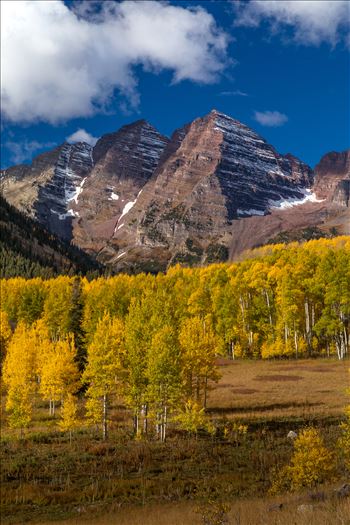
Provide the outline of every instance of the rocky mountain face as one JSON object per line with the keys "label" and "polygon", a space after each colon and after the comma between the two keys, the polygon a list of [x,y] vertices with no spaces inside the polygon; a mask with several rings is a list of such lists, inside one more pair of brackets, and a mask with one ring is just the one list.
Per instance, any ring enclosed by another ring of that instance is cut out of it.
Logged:
{"label": "rocky mountain face", "polygon": [[144,120],[123,127],[118,131],[101,137],[94,148],[84,143],[65,144],[34,159],[31,166],[16,166],[4,171],[1,178],[2,193],[12,204],[38,220],[56,234],[73,242],[116,270],[161,270],[174,263],[203,264],[233,257],[242,249],[249,248],[286,229],[320,224],[328,218],[349,209],[349,152],[328,154],[321,160],[314,173],[307,165],[291,155],[281,155],[259,135],[238,121],[214,110],[208,114],[177,130],[169,140]]}
{"label": "rocky mountain face", "polygon": [[118,132],[103,136],[96,144],[92,153],[93,165],[85,181],[83,190],[80,194],[75,207],[76,219],[73,224],[73,239],[81,247],[93,253],[99,252],[103,248],[108,251],[107,244],[120,224],[122,218],[132,207],[142,189],[150,179],[156,168],[167,143],[168,139],[160,134],[150,124],[143,120],[130,125],[122,127]]}
{"label": "rocky mountain face", "polygon": [[323,156],[315,168],[315,191],[318,196],[323,199],[327,199],[331,203],[344,207],[349,207],[350,189],[350,149],[341,153],[331,152]]}
{"label": "rocky mountain face", "polygon": [[286,202],[311,198],[307,189],[311,186],[313,178],[312,169],[293,157],[280,155],[263,139],[253,131],[239,122],[213,110],[209,115],[198,119],[182,129],[175,132],[154,175],[123,222],[114,233],[109,249],[114,248],[116,254],[110,261],[113,265],[136,264],[138,260],[148,261],[151,268],[160,262],[204,263],[227,258],[232,235],[232,228],[238,219],[254,215],[263,216],[268,213],[270,208]]}

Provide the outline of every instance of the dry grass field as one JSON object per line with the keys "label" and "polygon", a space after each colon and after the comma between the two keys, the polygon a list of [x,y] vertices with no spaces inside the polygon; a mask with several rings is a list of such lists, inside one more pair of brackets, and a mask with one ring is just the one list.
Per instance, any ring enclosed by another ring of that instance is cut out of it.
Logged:
{"label": "dry grass field", "polygon": [[[267,496],[273,477],[273,471],[289,461],[294,446],[286,435],[291,428],[297,430],[311,424],[319,429],[331,450],[335,450],[345,405],[349,402],[345,390],[349,387],[349,361],[325,360],[275,361],[232,361],[221,359],[217,363],[222,378],[212,386],[208,399],[208,413],[218,429],[215,438],[204,433],[196,437],[169,426],[168,442],[161,444],[153,438],[138,441],[131,438],[131,413],[118,403],[111,412],[110,436],[107,443],[102,442],[99,434],[85,424],[75,433],[71,445],[67,436],[58,430],[58,411],[55,418],[49,418],[46,403],[40,402],[34,413],[34,419],[23,439],[19,439],[18,432],[9,429],[5,416],[1,428],[1,472],[2,524],[37,523],[48,524],[55,521],[64,525],[203,525],[202,519],[195,508],[215,495],[216,501],[225,501],[230,506],[228,525],[350,525],[350,498],[340,500],[334,497],[333,489],[346,481],[346,474],[340,463],[333,483],[319,489],[328,493],[324,501],[314,501],[308,493],[297,495],[283,495],[279,498]],[[224,437],[223,430],[234,419],[246,424],[248,432],[240,437]],[[270,509],[275,502],[284,504],[281,509]]]}
{"label": "dry grass field", "polygon": [[217,384],[213,386],[208,398],[208,408],[214,415],[225,414],[227,418],[254,419],[271,419],[285,417],[300,418],[309,420],[316,416],[337,416],[341,414],[347,402],[346,390],[349,386],[349,362],[345,361],[313,359],[294,361],[233,361],[221,359],[217,362],[222,377]]}
{"label": "dry grass field", "polygon": [[[287,496],[278,498],[254,499],[232,502],[227,513],[227,525],[350,525],[350,498],[341,501],[334,499],[316,502],[308,496],[303,494],[296,496]],[[173,503],[160,505],[148,505],[144,507],[137,507],[114,509],[101,516],[94,516],[83,512],[80,517],[61,522],[62,525],[203,525],[203,520],[199,511],[204,507],[196,506],[190,503]],[[51,521],[44,524],[50,525]]]}

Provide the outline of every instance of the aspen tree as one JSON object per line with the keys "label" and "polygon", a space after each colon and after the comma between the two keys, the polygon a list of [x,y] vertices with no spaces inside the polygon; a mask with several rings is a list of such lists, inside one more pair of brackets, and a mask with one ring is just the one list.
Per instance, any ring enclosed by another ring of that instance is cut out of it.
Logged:
{"label": "aspen tree", "polygon": [[108,419],[109,399],[111,395],[116,393],[118,389],[119,377],[122,371],[124,351],[124,325],[123,321],[117,318],[112,319],[109,314],[105,314],[102,319],[98,322],[95,334],[88,348],[87,357],[87,365],[82,377],[83,384],[88,384],[88,388],[86,394],[89,399],[87,406],[88,410],[88,416],[102,424],[102,436],[105,441],[108,436]]}
{"label": "aspen tree", "polygon": [[166,432],[170,410],[177,407],[179,401],[181,396],[181,378],[180,373],[181,367],[179,346],[175,331],[171,326],[165,326],[153,335],[148,359],[147,374],[148,381],[147,398],[156,414],[157,422],[157,433],[161,441],[165,442],[166,436]]}
{"label": "aspen tree", "polygon": [[32,415],[33,397],[37,385],[36,378],[36,371],[37,367],[36,360],[36,349],[30,329],[27,328],[24,323],[19,323],[8,346],[7,354],[4,362],[3,373],[3,379],[7,390],[6,409],[9,413],[9,423],[12,428],[19,428],[22,434],[24,428],[28,426],[31,420]]}
{"label": "aspen tree", "polygon": [[204,406],[206,406],[207,389],[209,380],[218,380],[218,374],[215,367],[215,360],[217,345],[217,340],[213,331],[210,317],[203,319],[198,317],[194,317],[184,320],[181,326],[179,336],[180,345],[182,350],[182,360],[183,364],[182,371],[184,386],[185,390],[190,398],[194,398],[198,402],[202,399]]}
{"label": "aspen tree", "polygon": [[65,395],[76,392],[79,386],[79,374],[75,358],[76,353],[73,336],[69,335],[66,339],[48,343],[48,348],[46,353],[46,360],[40,371],[41,375],[40,392],[43,398],[49,401],[50,410],[50,415],[55,416],[55,406],[57,402],[63,399]]}
{"label": "aspen tree", "polygon": [[133,422],[134,432],[136,436],[140,434],[139,422],[142,409],[147,403],[147,383],[148,385],[147,370],[148,353],[151,338],[151,334],[149,330],[149,325],[151,313],[146,304],[134,299],[131,303],[128,315],[125,322],[125,366],[126,370],[124,392],[126,401],[133,411]]}

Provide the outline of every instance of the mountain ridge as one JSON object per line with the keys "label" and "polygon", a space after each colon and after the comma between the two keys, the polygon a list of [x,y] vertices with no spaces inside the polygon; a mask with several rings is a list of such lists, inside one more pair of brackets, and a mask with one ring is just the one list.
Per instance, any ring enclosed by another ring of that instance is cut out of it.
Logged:
{"label": "mountain ridge", "polygon": [[241,249],[253,247],[286,230],[318,226],[343,215],[340,226],[346,234],[349,207],[350,153],[346,152],[326,154],[314,170],[290,153],[281,156],[267,141],[246,125],[216,110],[174,131],[170,139],[162,135],[144,119],[125,125],[117,131],[102,136],[93,148],[85,143],[64,144],[33,159],[32,165],[12,167],[2,173],[1,188],[4,195],[12,204],[31,216],[61,237],[71,241],[116,271],[162,270],[173,263],[200,264],[234,257]]}

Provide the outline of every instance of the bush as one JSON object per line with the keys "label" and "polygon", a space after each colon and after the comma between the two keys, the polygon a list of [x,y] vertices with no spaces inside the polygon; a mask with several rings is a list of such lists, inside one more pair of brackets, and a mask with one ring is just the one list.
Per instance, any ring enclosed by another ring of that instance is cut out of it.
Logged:
{"label": "bush", "polygon": [[272,494],[280,492],[284,490],[296,490],[305,487],[312,487],[319,483],[326,481],[331,477],[334,470],[334,459],[333,455],[324,445],[323,440],[318,431],[313,428],[308,428],[303,430],[294,442],[294,452],[290,464],[286,466],[280,471],[275,480],[270,491]]}

